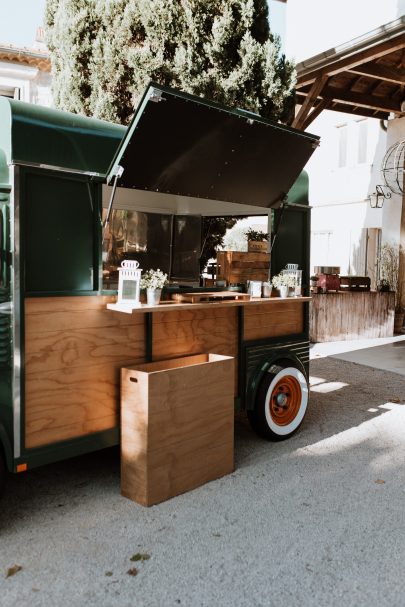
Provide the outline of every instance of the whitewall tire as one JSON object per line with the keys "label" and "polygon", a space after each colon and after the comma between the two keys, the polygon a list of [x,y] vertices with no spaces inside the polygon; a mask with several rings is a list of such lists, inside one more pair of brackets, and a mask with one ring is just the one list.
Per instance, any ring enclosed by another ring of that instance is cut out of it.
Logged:
{"label": "whitewall tire", "polygon": [[261,436],[269,440],[283,440],[292,435],[300,426],[304,418],[307,409],[309,392],[307,380],[301,370],[296,367],[292,361],[284,361],[272,365],[262,380],[257,393],[254,411],[249,411],[249,418],[254,429]]}

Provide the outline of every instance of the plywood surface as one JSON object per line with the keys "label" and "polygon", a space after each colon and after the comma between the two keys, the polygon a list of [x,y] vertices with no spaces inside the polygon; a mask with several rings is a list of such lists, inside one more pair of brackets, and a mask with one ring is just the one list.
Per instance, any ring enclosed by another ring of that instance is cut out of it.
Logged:
{"label": "plywood surface", "polygon": [[[143,365],[140,370],[127,368],[122,370],[122,392],[121,415],[122,420],[121,453],[121,490],[124,495],[145,505],[157,503],[231,472],[233,468],[233,437],[234,415],[233,392],[233,359],[218,356],[190,357],[192,365],[168,363],[169,369],[165,370],[161,362],[151,366]],[[197,359],[209,361],[197,364]]]}
{"label": "plywood surface", "polygon": [[264,304],[259,307],[249,307],[245,308],[244,332],[244,340],[250,340],[263,339],[269,337],[273,337],[296,334],[304,331],[304,310],[303,301],[294,298],[287,298],[274,303]]}
{"label": "plywood surface", "polygon": [[25,352],[25,447],[31,448],[112,428],[118,424],[120,370],[123,365],[145,361],[144,316],[116,315],[106,310],[106,304],[114,299],[100,296],[30,298],[25,300],[25,323],[26,327]]}
{"label": "plywood surface", "polygon": [[251,297],[249,294],[237,292],[227,291],[216,292],[212,292],[204,291],[206,292],[194,293],[181,293],[172,295],[172,299],[177,302],[181,302],[197,303],[219,301],[250,301]]}
{"label": "plywood surface", "polygon": [[[118,303],[107,304],[107,308],[112,311],[117,312],[120,317],[123,314],[143,314],[146,312],[150,312],[154,314],[169,311],[184,311],[190,309],[194,310],[201,309],[207,310],[209,308],[213,309],[227,308],[245,306],[260,306],[270,304],[276,305],[290,302],[292,298],[282,299],[278,297],[262,298],[257,298],[251,297],[250,300],[222,301],[217,302],[189,303],[178,303],[174,301],[162,301],[157,305],[152,305],[142,304],[138,307],[132,309],[127,306],[119,307]],[[294,297],[293,300],[302,302],[311,300],[311,297],[303,297]]]}

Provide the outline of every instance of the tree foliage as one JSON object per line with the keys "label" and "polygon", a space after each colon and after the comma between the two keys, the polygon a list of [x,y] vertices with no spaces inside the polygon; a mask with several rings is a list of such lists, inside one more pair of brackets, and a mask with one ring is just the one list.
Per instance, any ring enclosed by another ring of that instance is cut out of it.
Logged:
{"label": "tree foliage", "polygon": [[[136,106],[148,83],[153,81],[233,107],[239,107],[276,120],[288,121],[294,109],[293,91],[295,74],[293,65],[280,53],[280,40],[271,34],[269,27],[267,0],[47,0],[45,15],[47,42],[51,55],[53,71],[53,91],[56,108],[124,124],[129,122]],[[204,221],[201,267],[214,255],[216,248],[222,245],[226,229],[232,227],[236,220],[221,218],[211,218]]]}
{"label": "tree foliage", "polygon": [[210,99],[229,106],[243,108],[273,119],[287,120],[293,106],[294,67],[281,53],[279,40],[269,31],[267,0],[47,0],[45,19],[48,45],[52,56],[54,100],[57,107],[81,114],[127,124],[139,99],[150,80]]}

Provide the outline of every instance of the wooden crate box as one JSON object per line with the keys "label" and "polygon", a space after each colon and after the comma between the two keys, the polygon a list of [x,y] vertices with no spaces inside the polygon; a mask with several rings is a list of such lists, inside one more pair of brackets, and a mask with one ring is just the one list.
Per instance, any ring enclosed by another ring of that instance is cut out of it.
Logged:
{"label": "wooden crate box", "polygon": [[245,283],[249,280],[254,280],[267,281],[269,276],[270,256],[268,253],[258,252],[247,252],[225,251],[221,251],[217,253],[218,279],[226,280],[228,284],[237,283]]}
{"label": "wooden crate box", "polygon": [[133,368],[123,368],[121,376],[121,494],[145,506],[153,505],[232,472],[234,464],[234,358],[209,353],[138,365]]}

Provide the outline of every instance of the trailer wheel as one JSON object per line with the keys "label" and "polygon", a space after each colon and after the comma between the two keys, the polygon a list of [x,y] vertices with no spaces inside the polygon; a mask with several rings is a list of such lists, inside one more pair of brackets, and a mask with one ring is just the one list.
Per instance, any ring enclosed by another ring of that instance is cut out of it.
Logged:
{"label": "trailer wheel", "polygon": [[305,375],[291,360],[279,361],[271,366],[259,386],[254,409],[248,412],[250,422],[254,430],[265,439],[274,441],[283,440],[289,437],[297,431],[303,420],[307,409],[309,389]]}
{"label": "trailer wheel", "polygon": [[5,459],[5,458],[0,445],[0,497],[3,495],[6,481],[6,477],[7,471]]}

